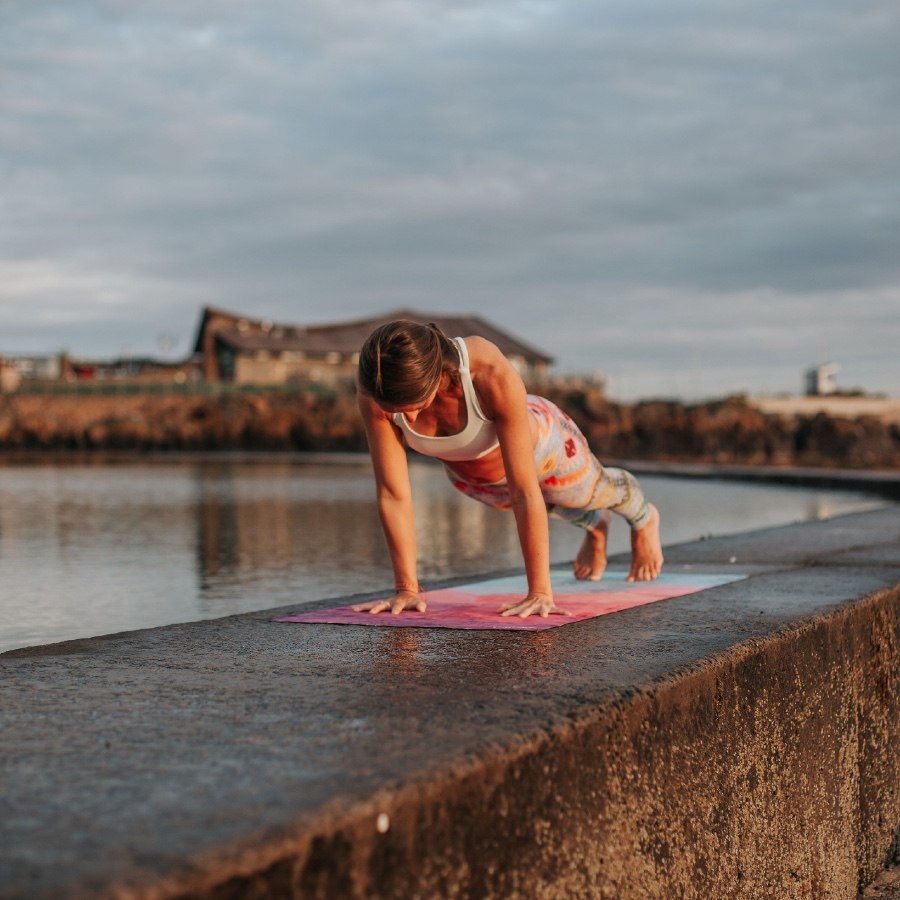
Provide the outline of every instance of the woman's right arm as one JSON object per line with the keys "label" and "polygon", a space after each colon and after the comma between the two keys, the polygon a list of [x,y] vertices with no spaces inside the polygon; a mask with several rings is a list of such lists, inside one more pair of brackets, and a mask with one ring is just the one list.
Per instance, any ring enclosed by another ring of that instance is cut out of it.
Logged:
{"label": "woman's right arm", "polygon": [[407,609],[425,610],[425,599],[420,595],[417,575],[416,542],[412,496],[405,451],[398,430],[389,417],[372,399],[359,393],[358,403],[365,427],[375,476],[378,512],[386,540],[394,575],[395,594],[391,598],[353,606],[354,610],[376,613],[390,609],[395,614]]}

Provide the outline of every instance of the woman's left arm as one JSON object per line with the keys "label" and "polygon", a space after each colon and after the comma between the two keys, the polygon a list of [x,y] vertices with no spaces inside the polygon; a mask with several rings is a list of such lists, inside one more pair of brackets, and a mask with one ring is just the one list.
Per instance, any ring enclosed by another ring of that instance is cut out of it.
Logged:
{"label": "woman's left arm", "polygon": [[546,504],[541,493],[534,460],[533,441],[527,406],[527,394],[521,377],[512,365],[495,346],[485,341],[480,348],[487,363],[476,385],[485,415],[493,421],[497,432],[527,577],[528,593],[524,600],[502,607],[502,615],[526,617],[533,613],[570,615],[554,605],[550,574],[549,529]]}

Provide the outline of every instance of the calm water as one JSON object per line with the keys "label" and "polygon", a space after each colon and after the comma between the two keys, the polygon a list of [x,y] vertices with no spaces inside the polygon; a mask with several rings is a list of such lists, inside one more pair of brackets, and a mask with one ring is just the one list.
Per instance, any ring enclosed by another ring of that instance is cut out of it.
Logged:
{"label": "calm water", "polygon": [[[312,464],[295,460],[148,462],[105,464],[0,465],[0,651],[17,647],[223,615],[388,588],[392,580],[373,500],[372,475],[362,458],[358,463]],[[852,493],[643,476],[644,490],[662,511],[664,544],[871,508],[881,503]],[[439,466],[413,462],[411,472],[416,502],[421,577],[426,581],[521,566],[513,518],[464,498],[451,488]],[[565,523],[551,522],[552,560],[571,560],[580,541],[580,532]],[[614,520],[611,536],[612,553],[628,550],[628,527]]]}

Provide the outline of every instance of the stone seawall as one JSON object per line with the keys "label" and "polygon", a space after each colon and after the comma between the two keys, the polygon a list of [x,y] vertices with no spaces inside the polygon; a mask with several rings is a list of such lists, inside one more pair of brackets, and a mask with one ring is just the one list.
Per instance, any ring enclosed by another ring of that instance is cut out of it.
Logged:
{"label": "stone seawall", "polygon": [[[366,439],[353,395],[346,393],[256,391],[174,396],[148,394],[0,395],[0,450],[127,450],[142,451],[250,450],[365,451]],[[649,401],[633,404],[613,403],[599,391],[548,385],[543,391],[574,418],[601,459],[613,458],[701,462],[763,466],[823,466],[862,470],[885,469],[900,471],[900,423],[889,415],[830,416],[823,413],[790,415],[768,414],[740,397],[690,405],[674,401]]]}
{"label": "stone seawall", "polygon": [[114,395],[0,395],[0,450],[117,451],[287,450],[358,451],[367,447],[354,396],[348,394],[262,393],[230,393],[217,396],[194,395],[178,396],[146,394]]}
{"label": "stone seawall", "polygon": [[900,519],[894,505],[882,510],[666,548],[670,571],[742,572],[742,581],[541,633],[276,625],[272,611],[0,654],[0,756],[4,781],[0,826],[0,898],[217,898],[509,897],[694,898],[854,898],[896,855],[900,818]]}

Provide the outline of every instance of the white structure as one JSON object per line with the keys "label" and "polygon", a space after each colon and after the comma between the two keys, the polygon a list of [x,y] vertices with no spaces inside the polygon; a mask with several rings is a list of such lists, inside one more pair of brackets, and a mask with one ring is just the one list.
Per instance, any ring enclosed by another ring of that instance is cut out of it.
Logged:
{"label": "white structure", "polygon": [[805,395],[810,396],[826,396],[835,394],[838,390],[835,378],[839,366],[833,363],[824,363],[808,370],[805,374]]}
{"label": "white structure", "polygon": [[7,364],[13,366],[23,380],[37,379],[42,380],[58,380],[61,375],[62,366],[59,355],[51,356],[18,356],[6,357]]}
{"label": "white structure", "polygon": [[0,393],[11,393],[18,389],[21,379],[19,371],[11,363],[0,357]]}

